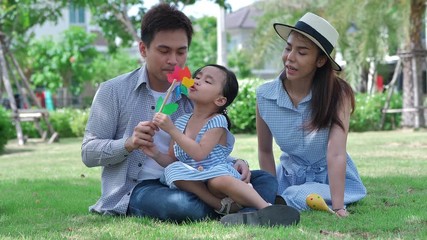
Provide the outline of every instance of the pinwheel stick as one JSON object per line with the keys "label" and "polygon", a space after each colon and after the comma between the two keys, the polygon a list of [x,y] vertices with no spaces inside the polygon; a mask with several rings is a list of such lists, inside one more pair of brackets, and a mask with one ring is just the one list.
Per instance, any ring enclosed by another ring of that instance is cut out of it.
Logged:
{"label": "pinwheel stick", "polygon": [[175,78],[171,84],[170,88],[168,90],[164,100],[163,101],[162,105],[160,107],[158,112],[160,112],[161,113],[164,107],[165,106],[168,99],[171,93],[174,88],[175,82],[177,81]]}

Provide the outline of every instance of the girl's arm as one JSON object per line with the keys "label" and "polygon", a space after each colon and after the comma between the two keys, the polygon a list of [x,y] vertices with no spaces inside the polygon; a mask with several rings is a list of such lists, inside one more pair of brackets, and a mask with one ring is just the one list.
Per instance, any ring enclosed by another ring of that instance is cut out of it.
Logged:
{"label": "girl's arm", "polygon": [[264,170],[270,173],[274,176],[276,176],[275,162],[274,158],[272,142],[272,135],[270,130],[263,119],[261,117],[258,108],[257,104],[256,111],[256,126],[258,141],[258,157],[259,163],[261,170]]}
{"label": "girl's arm", "polygon": [[[327,153],[327,161],[329,181],[330,188],[332,201],[332,209],[343,209],[344,205],[344,194],[346,171],[346,167],[347,153],[346,148],[349,126],[351,111],[351,107],[348,98],[344,97],[345,98],[339,110],[339,118],[343,124],[344,130],[342,128],[335,124],[331,127],[329,137]],[[344,216],[348,214],[343,210],[341,210],[336,213],[340,216]]]}
{"label": "girl's arm", "polygon": [[155,124],[157,125],[165,131],[170,134],[171,138],[193,159],[196,161],[200,161],[206,158],[216,145],[218,144],[225,133],[225,129],[221,128],[213,128],[208,130],[203,136],[199,143],[184,134],[175,126],[167,115],[160,113],[156,113],[154,120]]}
{"label": "girl's arm", "polygon": [[[171,156],[171,152],[170,148],[172,147],[169,147],[169,154],[164,153],[160,152],[156,146],[155,145],[150,147],[149,146],[145,146],[141,147],[141,150],[148,156],[153,159],[160,165],[163,167],[165,167],[177,160],[176,159],[174,155],[172,155]],[[173,154],[173,150],[172,149],[172,154]],[[172,140],[171,143],[172,145]]]}

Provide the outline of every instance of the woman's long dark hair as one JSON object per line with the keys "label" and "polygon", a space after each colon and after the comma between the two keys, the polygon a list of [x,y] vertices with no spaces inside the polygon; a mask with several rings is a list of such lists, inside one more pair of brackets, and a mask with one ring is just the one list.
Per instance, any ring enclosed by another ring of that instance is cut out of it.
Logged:
{"label": "woman's long dark hair", "polygon": [[[331,126],[336,124],[345,131],[344,124],[339,118],[339,110],[342,104],[344,104],[346,98],[350,100],[351,108],[351,113],[353,113],[355,108],[355,102],[354,93],[350,85],[345,81],[336,75],[336,74],[332,67],[331,61],[329,59],[322,67],[317,69],[313,80],[312,89],[312,97],[311,106],[312,112],[310,120],[306,126],[310,130],[317,130]],[[321,56],[325,54],[319,49]]]}
{"label": "woman's long dark hair", "polygon": [[228,128],[230,131],[231,127],[231,122],[227,114],[227,112],[226,108],[233,102],[236,97],[237,96],[239,87],[238,82],[236,75],[232,71],[225,67],[221,65],[215,64],[208,64],[198,69],[194,72],[192,77],[195,78],[200,71],[205,67],[210,66],[215,67],[223,71],[226,75],[225,83],[223,87],[222,94],[227,100],[227,101],[223,106],[222,105],[218,111],[218,113],[223,114],[226,118],[228,124]]}

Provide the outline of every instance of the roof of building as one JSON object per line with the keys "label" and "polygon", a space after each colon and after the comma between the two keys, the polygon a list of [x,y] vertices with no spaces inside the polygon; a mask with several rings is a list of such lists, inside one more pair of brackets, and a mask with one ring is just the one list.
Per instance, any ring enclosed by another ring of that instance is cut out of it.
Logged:
{"label": "roof of building", "polygon": [[227,29],[246,28],[253,29],[251,28],[256,28],[256,18],[262,14],[262,11],[258,8],[257,8],[255,4],[254,4],[247,6],[237,10],[237,11],[226,14],[225,19],[225,28]]}

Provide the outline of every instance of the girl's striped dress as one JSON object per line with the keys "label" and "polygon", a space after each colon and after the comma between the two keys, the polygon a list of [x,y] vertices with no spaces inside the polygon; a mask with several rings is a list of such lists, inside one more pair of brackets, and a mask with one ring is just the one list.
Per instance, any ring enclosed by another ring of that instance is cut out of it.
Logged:
{"label": "girl's striped dress", "polygon": [[[204,134],[210,129],[215,128],[224,128],[227,133],[227,142],[225,146],[217,144],[207,158],[201,161],[195,161],[177,144],[174,145],[174,151],[175,155],[179,161],[177,161],[169,165],[165,169],[165,183],[172,188],[176,188],[173,182],[178,180],[197,181],[205,181],[217,177],[227,175],[240,179],[240,173],[235,170],[231,162],[226,160],[233,149],[235,138],[229,131],[227,128],[227,121],[224,115],[218,114],[210,119],[197,135],[196,141],[199,142]],[[187,114],[177,119],[175,123],[176,127],[182,132],[184,131],[189,120],[192,114]]]}

